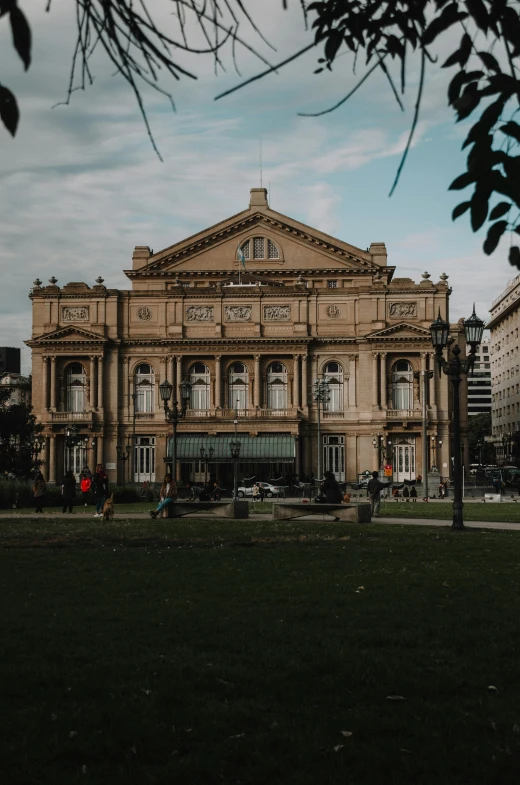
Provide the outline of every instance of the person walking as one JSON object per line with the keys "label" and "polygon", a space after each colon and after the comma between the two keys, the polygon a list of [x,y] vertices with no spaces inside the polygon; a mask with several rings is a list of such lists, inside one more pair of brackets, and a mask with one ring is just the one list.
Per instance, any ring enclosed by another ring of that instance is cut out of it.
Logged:
{"label": "person walking", "polygon": [[46,491],[47,485],[43,475],[41,472],[38,472],[36,476],[35,481],[33,487],[33,496],[35,503],[36,508],[35,511],[37,513],[43,513],[43,508],[45,504],[46,500]]}
{"label": "person walking", "polygon": [[212,491],[212,495],[213,501],[221,501],[221,497],[222,489],[215,480],[213,483]]}
{"label": "person walking", "polygon": [[379,480],[377,471],[373,471],[371,479],[367,482],[367,495],[369,496],[371,511],[371,516],[375,517],[379,517],[381,496],[381,491],[385,486]]}
{"label": "person walking", "polygon": [[177,500],[177,485],[170,474],[166,474],[160,489],[160,500],[156,510],[151,510],[149,511],[151,519],[157,519],[158,515],[167,507],[172,504]]}
{"label": "person walking", "polygon": [[96,471],[93,479],[92,486],[96,499],[96,511],[93,517],[102,517],[102,510],[105,502],[109,495],[108,477],[105,472],[104,468],[102,464],[98,464],[96,467]]}
{"label": "person walking", "polygon": [[73,513],[73,506],[76,493],[76,480],[72,470],[68,470],[65,475],[61,489],[62,495],[62,513],[66,513],[67,509],[69,513]]}
{"label": "person walking", "polygon": [[253,503],[259,501],[259,487],[257,483],[256,482],[253,486],[252,491],[252,499]]}
{"label": "person walking", "polygon": [[417,491],[415,487],[416,486],[412,486],[410,490],[410,498],[412,498],[413,502],[416,502],[417,498]]}

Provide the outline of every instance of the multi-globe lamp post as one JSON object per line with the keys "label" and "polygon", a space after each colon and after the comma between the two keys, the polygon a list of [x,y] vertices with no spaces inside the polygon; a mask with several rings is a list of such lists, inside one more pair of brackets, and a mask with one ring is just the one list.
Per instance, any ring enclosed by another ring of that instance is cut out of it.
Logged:
{"label": "multi-globe lamp post", "polygon": [[177,400],[173,400],[171,408],[169,404],[173,391],[173,385],[167,380],[163,381],[159,386],[160,395],[164,408],[166,422],[172,423],[172,474],[174,479],[176,479],[177,445],[177,427],[179,420],[183,418],[186,414],[191,394],[192,384],[185,378],[179,386],[181,402],[180,409]]}
{"label": "multi-globe lamp post", "polygon": [[327,381],[323,378],[319,378],[314,382],[313,389],[313,398],[317,405],[317,420],[318,442],[317,467],[318,482],[322,481],[322,454],[321,431],[321,412],[324,408],[325,404],[330,401],[330,387]]}
{"label": "multi-globe lamp post", "polygon": [[234,441],[230,441],[230,450],[233,463],[233,500],[236,501],[238,497],[238,460],[240,455],[241,445],[240,441],[238,441],[238,436],[237,432],[238,428],[238,406],[239,402],[237,399],[234,420]]}
{"label": "multi-globe lamp post", "polygon": [[[464,359],[460,359],[461,349],[456,343],[451,350],[452,358],[449,357],[449,346],[451,342],[449,338],[450,324],[441,318],[440,311],[437,318],[430,326],[431,337],[439,369],[447,375],[453,387],[453,480],[454,492],[452,530],[464,530],[463,515],[462,486],[462,475],[460,421],[460,384],[462,380],[461,375],[471,374],[475,363],[475,355],[478,347],[482,340],[483,331],[485,326],[484,322],[476,316],[475,307],[471,316],[463,322],[466,343],[470,348],[469,355]],[[443,355],[444,349],[448,349],[448,360]]]}

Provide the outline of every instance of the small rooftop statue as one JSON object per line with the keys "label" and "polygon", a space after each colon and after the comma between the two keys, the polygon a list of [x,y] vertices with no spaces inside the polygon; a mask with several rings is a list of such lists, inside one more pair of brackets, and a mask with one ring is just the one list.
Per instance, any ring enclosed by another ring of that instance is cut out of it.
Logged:
{"label": "small rooftop statue", "polygon": [[426,282],[431,276],[428,272],[425,271],[421,276]]}
{"label": "small rooftop statue", "polygon": [[99,275],[97,279],[96,277],[96,282],[98,285],[102,285],[104,281],[104,279],[100,276]]}
{"label": "small rooftop statue", "polygon": [[49,283],[54,286],[55,285],[57,284],[58,280],[55,276],[51,276],[50,280],[49,278]]}

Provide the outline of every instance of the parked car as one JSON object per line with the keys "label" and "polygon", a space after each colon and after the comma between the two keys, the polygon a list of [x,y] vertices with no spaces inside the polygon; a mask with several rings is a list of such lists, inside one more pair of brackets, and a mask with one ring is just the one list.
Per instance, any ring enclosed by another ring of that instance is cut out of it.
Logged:
{"label": "parked car", "polygon": [[[282,489],[280,487],[264,482],[258,482],[257,485],[263,488],[264,495],[269,498],[280,495],[282,493]],[[237,494],[239,498],[252,497],[253,493],[253,487],[242,487],[244,486],[238,488]]]}

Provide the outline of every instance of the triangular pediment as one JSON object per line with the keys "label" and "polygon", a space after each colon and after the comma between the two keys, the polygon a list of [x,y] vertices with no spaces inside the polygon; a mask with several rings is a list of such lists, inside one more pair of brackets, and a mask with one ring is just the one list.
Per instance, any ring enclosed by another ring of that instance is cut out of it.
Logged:
{"label": "triangular pediment", "polygon": [[431,340],[431,336],[429,330],[421,326],[405,322],[401,322],[390,326],[381,330],[376,331],[367,335],[365,339],[369,341],[390,340],[403,340],[407,339],[416,340]]}
{"label": "triangular pediment", "polygon": [[205,230],[149,256],[136,269],[125,271],[129,278],[141,278],[174,277],[180,273],[192,273],[196,271],[235,272],[239,266],[237,250],[241,245],[256,236],[272,240],[279,250],[279,258],[269,258],[266,251],[265,258],[253,259],[253,249],[241,271],[257,274],[266,273],[281,268],[285,270],[311,271],[351,270],[358,273],[372,273],[381,269],[373,260],[370,253],[324,233],[268,208],[258,209],[250,208]]}
{"label": "triangular pediment", "polygon": [[92,344],[93,343],[105,343],[107,339],[103,335],[75,326],[68,326],[66,327],[57,329],[41,335],[30,341],[24,342],[30,347],[36,346],[57,344],[78,343]]}

